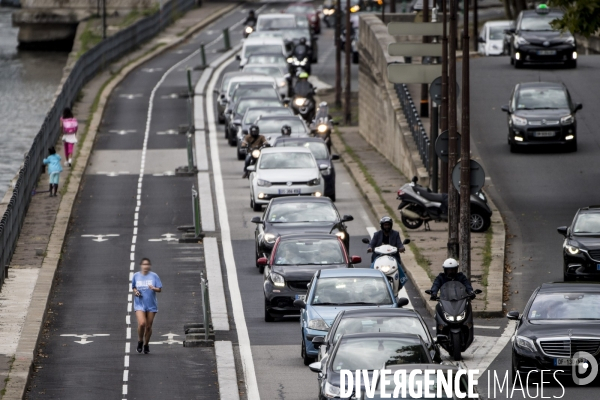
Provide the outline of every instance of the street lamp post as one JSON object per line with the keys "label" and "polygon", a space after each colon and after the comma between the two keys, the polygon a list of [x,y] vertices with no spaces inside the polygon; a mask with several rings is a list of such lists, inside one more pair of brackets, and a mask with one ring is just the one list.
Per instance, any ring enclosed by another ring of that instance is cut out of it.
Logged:
{"label": "street lamp post", "polygon": [[[453,83],[447,85],[448,95],[448,128],[449,134],[448,175],[448,182],[452,182],[452,178],[451,174],[456,163],[457,159],[457,99],[456,86],[454,82],[456,79],[456,57],[457,35],[457,0],[450,0],[448,63],[448,80]],[[458,239],[459,215],[459,204],[458,193],[452,184],[448,184],[448,257],[455,258],[459,258]]]}
{"label": "street lamp post", "polygon": [[[441,113],[441,131],[443,132],[448,130],[448,48],[447,25],[447,0],[441,0],[442,6],[442,19],[443,23],[442,46],[442,90]],[[443,161],[441,163],[441,193],[448,193],[448,163]]]}
{"label": "street lamp post", "polygon": [[341,100],[341,42],[340,38],[341,34],[341,0],[336,0],[335,4],[336,8],[334,15],[335,15],[335,38],[334,42],[336,46],[336,55],[335,59],[336,63],[335,66],[336,70],[335,85],[335,101],[336,107],[341,108],[342,103]]}
{"label": "street lamp post", "polygon": [[471,182],[470,159],[470,103],[469,66],[470,62],[469,57],[469,31],[468,16],[469,0],[464,0],[463,31],[462,41],[463,45],[462,58],[462,100],[461,129],[462,133],[461,140],[460,186],[460,264],[462,269],[469,279],[471,276],[471,257],[470,234],[470,202]]}
{"label": "street lamp post", "polygon": [[[429,117],[429,91],[428,84],[426,83],[421,85],[421,92],[420,115],[423,117]],[[423,0],[423,23],[429,23],[429,0]],[[429,42],[429,37],[423,35],[423,42],[424,44]]]}
{"label": "street lamp post", "polygon": [[351,34],[350,13],[350,9],[351,5],[350,0],[346,0],[346,19],[345,52],[345,102],[344,108],[345,120],[346,125],[350,125],[351,121],[351,61]]}

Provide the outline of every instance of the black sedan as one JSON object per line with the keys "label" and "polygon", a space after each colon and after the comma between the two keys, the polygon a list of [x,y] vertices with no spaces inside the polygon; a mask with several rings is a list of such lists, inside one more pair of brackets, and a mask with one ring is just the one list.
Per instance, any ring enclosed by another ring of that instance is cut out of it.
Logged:
{"label": "black sedan", "polygon": [[510,62],[517,68],[521,68],[524,63],[562,63],[568,67],[575,68],[577,64],[576,40],[572,34],[555,29],[551,25],[552,20],[563,18],[563,12],[559,10],[552,10],[542,3],[534,10],[525,10],[519,14],[515,27],[506,31],[512,35],[510,42]]}
{"label": "black sedan", "polygon": [[241,119],[241,126],[238,127],[238,131],[236,134],[238,144],[237,149],[237,157],[239,161],[245,159],[245,154],[241,150],[241,140],[248,132],[251,125],[255,124],[257,120],[264,116],[294,116],[293,112],[290,108],[282,106],[270,107],[261,106],[259,107],[249,107],[244,115]]}
{"label": "black sedan", "polygon": [[256,121],[256,125],[260,128],[260,133],[266,136],[270,145],[273,145],[276,139],[282,135],[281,129],[285,125],[291,126],[291,137],[308,137],[310,131],[300,116],[295,115],[293,116],[263,116]]}
{"label": "black sedan", "polygon": [[437,362],[441,362],[440,350],[430,333],[425,322],[420,314],[413,309],[393,308],[366,309],[352,309],[340,311],[334,320],[326,336],[315,337],[312,341],[315,347],[319,348],[319,353],[318,360],[323,361],[334,347],[341,336],[347,334],[377,332],[391,332],[416,334],[420,336],[425,343],[430,354],[433,360]]}
{"label": "black sedan", "polygon": [[361,257],[356,256],[348,257],[345,247],[341,239],[334,235],[309,233],[311,234],[298,234],[279,237],[275,243],[270,260],[264,257],[258,259],[258,263],[265,267],[264,276],[264,291],[265,301],[264,318],[266,322],[274,321],[275,316],[280,317],[287,315],[298,315],[301,310],[293,302],[298,299],[305,300],[308,284],[317,270],[340,268],[350,268],[355,264],[361,262]]}
{"label": "black sedan", "polygon": [[[252,217],[252,222],[256,224],[255,237],[255,246],[256,260],[262,257],[269,258],[276,240],[280,235],[300,233],[316,233],[335,234],[342,240],[347,250],[349,249],[349,236],[345,223],[353,220],[352,215],[345,215],[341,218],[337,209],[330,199],[323,197],[314,197],[310,196],[274,198],[268,205],[262,217]],[[263,272],[264,266],[257,264],[258,269]]]}
{"label": "black sedan", "polygon": [[318,373],[319,393],[319,399],[324,400],[340,397],[340,370],[379,370],[385,367],[410,364],[430,364],[434,362],[427,349],[425,344],[419,335],[402,333],[363,333],[361,334],[350,334],[342,336],[338,341],[331,354],[324,363],[318,362],[310,364],[311,371]]}
{"label": "black sedan", "polygon": [[281,101],[277,98],[270,97],[269,94],[271,91],[269,87],[266,91],[266,97],[254,96],[254,94],[249,94],[246,96],[240,96],[231,107],[231,113],[228,114],[228,123],[226,127],[230,145],[233,146],[237,144],[237,133],[238,129],[242,124],[242,118],[248,108],[257,106],[278,107],[278,106],[283,107]]}
{"label": "black sedan", "polygon": [[578,364],[582,358],[573,359],[576,352],[586,352],[600,361],[600,283],[546,283],[534,291],[522,315],[517,311],[510,311],[506,318],[518,321],[512,344],[512,364],[513,382],[517,374],[526,374],[531,371],[545,371],[545,378],[551,380],[554,371],[558,377],[571,377],[573,363]]}
{"label": "black sedan", "polygon": [[333,160],[339,160],[339,155],[334,154],[330,154],[326,145],[322,139],[316,137],[300,138],[293,138],[278,137],[274,144],[275,147],[306,147],[311,151],[316,160],[319,165],[327,165],[327,169],[321,170],[321,173],[324,179],[325,185],[324,195],[335,202],[336,200],[336,190],[335,186],[336,176]]}
{"label": "black sedan", "polygon": [[512,93],[508,105],[502,106],[502,110],[508,114],[508,142],[511,152],[515,152],[526,146],[553,145],[560,145],[571,151],[577,151],[576,115],[577,111],[582,109],[582,104],[573,103],[568,90],[562,83],[538,82],[516,84]]}
{"label": "black sedan", "polygon": [[281,103],[281,98],[274,86],[268,83],[246,83],[242,84],[239,84],[233,92],[224,113],[225,121],[225,137],[229,140],[230,146],[235,138],[236,130],[233,125],[233,120],[235,117],[234,110],[240,100],[245,97],[262,98],[266,99],[268,98],[277,100]]}
{"label": "black sedan", "polygon": [[564,281],[572,280],[578,277],[593,278],[600,278],[600,206],[590,206],[578,210],[570,226],[564,226],[557,228],[558,232],[565,237],[563,245],[564,275]]}

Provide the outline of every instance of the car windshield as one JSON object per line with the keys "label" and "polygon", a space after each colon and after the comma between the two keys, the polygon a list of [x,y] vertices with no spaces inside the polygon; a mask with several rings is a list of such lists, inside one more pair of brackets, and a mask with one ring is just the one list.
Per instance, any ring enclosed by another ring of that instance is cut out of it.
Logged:
{"label": "car windshield", "polygon": [[243,87],[235,91],[232,98],[232,102],[235,103],[242,97],[260,97],[271,98],[279,100],[280,97],[273,87],[267,84],[262,87],[256,87],[256,86],[245,88]]}
{"label": "car windshield", "polygon": [[243,82],[237,81],[229,85],[228,95],[231,97],[237,89],[244,89],[244,87],[246,87],[250,85],[255,85],[263,86],[267,88],[272,88],[273,86],[272,80],[271,82],[263,81],[264,82],[253,81],[247,81]]}
{"label": "car windshield", "polygon": [[494,26],[490,27],[489,32],[489,40],[503,40],[505,36],[504,30],[509,28],[508,24],[507,26]]}
{"label": "car windshield", "polygon": [[245,67],[243,71],[246,72],[262,74],[266,75],[279,77],[283,76],[283,73],[279,67],[265,66],[255,65],[257,66],[249,66]]}
{"label": "car windshield", "polygon": [[600,235],[600,213],[586,213],[578,215],[578,216],[573,229],[573,234],[577,235],[581,234],[585,234]]}
{"label": "car windshield", "polygon": [[242,115],[246,112],[247,109],[251,107],[262,106],[277,106],[281,104],[278,99],[272,99],[268,98],[266,99],[241,99],[237,106],[236,113]]}
{"label": "car windshield", "polygon": [[316,168],[316,164],[314,158],[311,153],[289,152],[283,152],[281,153],[274,153],[262,154],[260,158],[260,169],[301,169]]}
{"label": "car windshield", "polygon": [[297,14],[303,14],[312,13],[314,12],[314,8],[312,6],[308,5],[293,5],[288,7],[285,11],[286,13]]}
{"label": "car windshield", "polygon": [[376,277],[341,277],[339,278],[322,278],[318,280],[314,293],[312,305],[330,305],[334,306],[341,305],[379,305],[392,304],[393,302],[389,291],[387,282],[382,278]]}
{"label": "car windshield", "polygon": [[252,38],[261,37],[283,37],[282,33],[279,31],[263,31],[259,32],[255,31],[248,36]]}
{"label": "car windshield", "polygon": [[333,343],[336,343],[341,336],[346,334],[363,333],[374,333],[378,332],[385,333],[409,333],[419,335],[425,342],[429,342],[429,338],[421,322],[417,317],[411,316],[400,316],[396,317],[388,316],[361,316],[355,317],[343,318],[338,325],[333,338]]}
{"label": "car windshield", "polygon": [[305,38],[307,41],[306,45],[310,46],[310,32],[306,29],[291,29],[285,31],[284,34],[285,39],[292,40],[296,39]]}
{"label": "car windshield", "polygon": [[244,124],[249,124],[253,123],[260,117],[264,115],[273,116],[282,116],[293,115],[290,109],[282,106],[281,107],[267,110],[261,109],[251,110],[247,110],[246,116],[244,120]]}
{"label": "car windshield", "polygon": [[278,64],[287,66],[287,62],[284,56],[276,54],[278,55],[253,55],[248,58],[248,64]]}
{"label": "car windshield", "polygon": [[281,128],[285,125],[290,126],[292,130],[291,134],[308,134],[307,128],[301,120],[297,118],[281,119],[268,119],[260,120],[258,123],[259,128],[262,133],[281,133]]}
{"label": "car windshield", "polygon": [[266,217],[266,221],[273,223],[286,223],[309,222],[338,222],[339,216],[333,205],[327,202],[320,202],[300,202],[296,203],[289,202],[272,204]]}
{"label": "car windshield", "polygon": [[324,265],[343,264],[346,262],[340,245],[336,237],[331,239],[317,240],[292,240],[282,241],[277,248],[274,260],[274,265]]}
{"label": "car windshield", "polygon": [[549,24],[554,20],[562,17],[562,14],[553,13],[555,14],[539,15],[534,15],[523,17],[520,26],[520,30],[531,31],[552,31],[556,30]]}
{"label": "car windshield", "polygon": [[261,18],[258,22],[257,30],[261,31],[264,30],[275,30],[295,28],[296,22],[294,18]]}
{"label": "car windshield", "polygon": [[334,359],[332,365],[334,371],[349,370],[373,370],[380,369],[384,366],[423,363],[429,363],[429,360],[422,345],[414,340],[397,338],[374,338],[347,339],[340,343]]}
{"label": "car windshield", "polygon": [[245,46],[244,55],[245,58],[248,58],[250,54],[261,52],[282,52],[282,46],[277,44],[259,44],[261,45],[256,44],[258,45],[249,45]]}
{"label": "car windshield", "polygon": [[284,141],[280,143],[277,143],[277,147],[281,146],[284,147],[304,147],[309,149],[317,160],[324,160],[329,158],[329,154],[326,146],[324,142],[310,141],[311,142],[293,141]]}
{"label": "car windshield", "polygon": [[519,91],[517,101],[517,109],[531,110],[540,109],[568,109],[569,107],[566,93],[564,89],[555,87],[541,88],[536,87],[534,88],[521,88]]}
{"label": "car windshield", "polygon": [[[413,387],[413,392],[418,396],[413,398],[407,385],[406,396],[403,395],[402,391],[398,392],[398,397],[393,397],[400,399],[424,399],[426,391],[425,389],[424,374],[418,374],[414,376]],[[385,392],[381,392],[381,386],[383,382],[379,380],[375,395],[372,399],[375,400],[389,398],[389,394],[394,393],[394,392],[396,386],[393,380],[386,380]],[[427,399],[439,400],[452,399],[454,398],[451,396],[447,396],[445,390],[442,388],[440,392],[440,396],[437,395],[438,391],[438,386],[435,378],[428,382],[429,386],[428,391],[434,396]],[[444,376],[448,376],[448,372],[444,371]],[[386,393],[387,397],[383,397],[381,393]],[[418,395],[418,393],[422,393],[422,395]],[[435,374],[431,375],[435,377]]]}
{"label": "car windshield", "polygon": [[542,293],[537,295],[532,304],[530,309],[528,318],[531,320],[600,320],[600,293],[592,293],[578,292],[576,293]]}

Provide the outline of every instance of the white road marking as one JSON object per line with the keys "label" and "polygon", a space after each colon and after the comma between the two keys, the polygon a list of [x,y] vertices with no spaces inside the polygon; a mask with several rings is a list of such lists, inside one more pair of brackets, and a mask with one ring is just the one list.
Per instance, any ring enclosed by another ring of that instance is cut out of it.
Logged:
{"label": "white road marking", "polygon": [[126,354],[130,353],[130,343],[128,342],[126,342],[125,347],[125,352]]}
{"label": "white road marking", "polygon": [[177,99],[179,98],[179,94],[175,93],[171,93],[173,94],[165,95],[161,96],[161,99]]}
{"label": "white road marking", "polygon": [[134,99],[141,97],[142,97],[142,94],[121,94],[119,97],[131,100]]}
{"label": "white road marking", "polygon": [[89,335],[85,334],[80,335],[74,334],[62,334],[59,336],[66,337],[77,337],[81,339],[78,341],[73,341],[76,343],[84,345],[86,344],[93,343],[93,341],[88,341],[87,338],[94,337],[101,337],[110,336],[110,334],[93,334]]}
{"label": "white road marking", "polygon": [[85,235],[81,235],[81,237],[94,237],[97,239],[92,239],[93,241],[100,242],[108,241],[110,239],[106,239],[104,238],[111,237],[117,237],[121,235],[117,234],[103,234],[105,235],[100,234],[96,235],[92,234],[83,234]]}
{"label": "white road marking", "polygon": [[126,330],[126,339],[131,339],[131,327],[128,327]]}
{"label": "white road marking", "polygon": [[[214,106],[213,101],[207,101],[206,109],[209,132],[210,147],[216,198],[217,198],[218,212],[221,230],[221,236],[233,313],[238,335],[239,348],[245,379],[247,400],[256,400],[260,399],[248,330],[244,313],[244,309],[237,276],[237,271],[231,239],[231,233],[228,218],[228,212],[225,197],[224,186],[219,155],[219,150],[216,125],[214,115]],[[207,88],[207,93],[212,93],[221,72],[235,59],[232,57],[217,68]]]}
{"label": "white road marking", "polygon": [[200,172],[197,174],[198,186],[198,190],[200,201],[200,209],[202,230],[206,232],[213,232],[216,230],[214,210],[210,177],[209,172]]}
{"label": "white road marking", "polygon": [[214,341],[215,353],[217,365],[217,371],[220,395],[220,399],[236,400],[240,399],[237,380],[232,342],[228,341]]}
{"label": "white road marking", "polygon": [[138,132],[135,130],[109,130],[110,133],[115,133],[121,135],[125,135],[129,133],[133,133]]}
{"label": "white road marking", "polygon": [[126,323],[127,325],[131,325],[131,317],[130,315],[126,315]]}
{"label": "white road marking", "polygon": [[123,381],[126,382],[128,381],[129,370],[124,370],[123,377]]}
{"label": "white road marking", "polygon": [[127,395],[128,391],[128,385],[124,384],[123,387],[122,393],[123,395]]}
{"label": "white road marking", "polygon": [[164,69],[159,67],[157,68],[143,68],[142,71],[145,72],[151,73],[161,71]]}
{"label": "white road marking", "polygon": [[167,233],[162,235],[161,234],[162,238],[154,239],[150,239],[147,241],[153,242],[157,242],[164,241],[168,242],[172,241],[176,241],[180,240],[176,237],[176,234]]}
{"label": "white road marking", "polygon": [[167,345],[176,344],[183,344],[183,342],[182,341],[174,340],[174,337],[179,335],[171,333],[169,333],[161,336],[166,337],[167,337],[167,341],[149,342],[149,344],[157,344],[155,345],[164,344],[169,344]]}
{"label": "white road marking", "polygon": [[178,135],[180,131],[172,129],[169,129],[165,131],[159,131],[155,133],[158,135]]}
{"label": "white road marking", "polygon": [[129,366],[129,357],[127,354],[124,359],[124,366],[128,368]]}
{"label": "white road marking", "polygon": [[206,237],[204,240],[204,248],[206,271],[208,281],[210,286],[209,295],[210,304],[213,327],[214,331],[229,331],[230,329],[225,295],[221,269],[221,263],[219,255],[219,250],[216,237]]}

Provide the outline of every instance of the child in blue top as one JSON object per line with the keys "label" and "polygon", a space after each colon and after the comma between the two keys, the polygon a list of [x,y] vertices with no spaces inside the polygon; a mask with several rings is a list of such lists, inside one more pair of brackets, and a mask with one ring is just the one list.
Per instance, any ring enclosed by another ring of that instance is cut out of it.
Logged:
{"label": "child in blue top", "polygon": [[60,163],[61,159],[60,155],[57,154],[54,147],[49,147],[49,156],[43,160],[43,164],[48,165],[48,172],[50,176],[50,182],[49,189],[50,197],[54,196],[55,197],[57,196],[57,192],[59,180],[59,176],[63,169]]}
{"label": "child in blue top", "polygon": [[134,309],[138,323],[138,341],[137,352],[141,354],[142,348],[145,354],[149,354],[149,342],[152,332],[152,324],[158,309],[156,294],[162,292],[162,284],[158,275],[151,271],[151,261],[147,258],[142,258],[140,266],[140,271],[135,273],[132,279],[132,290],[135,296],[134,301]]}

